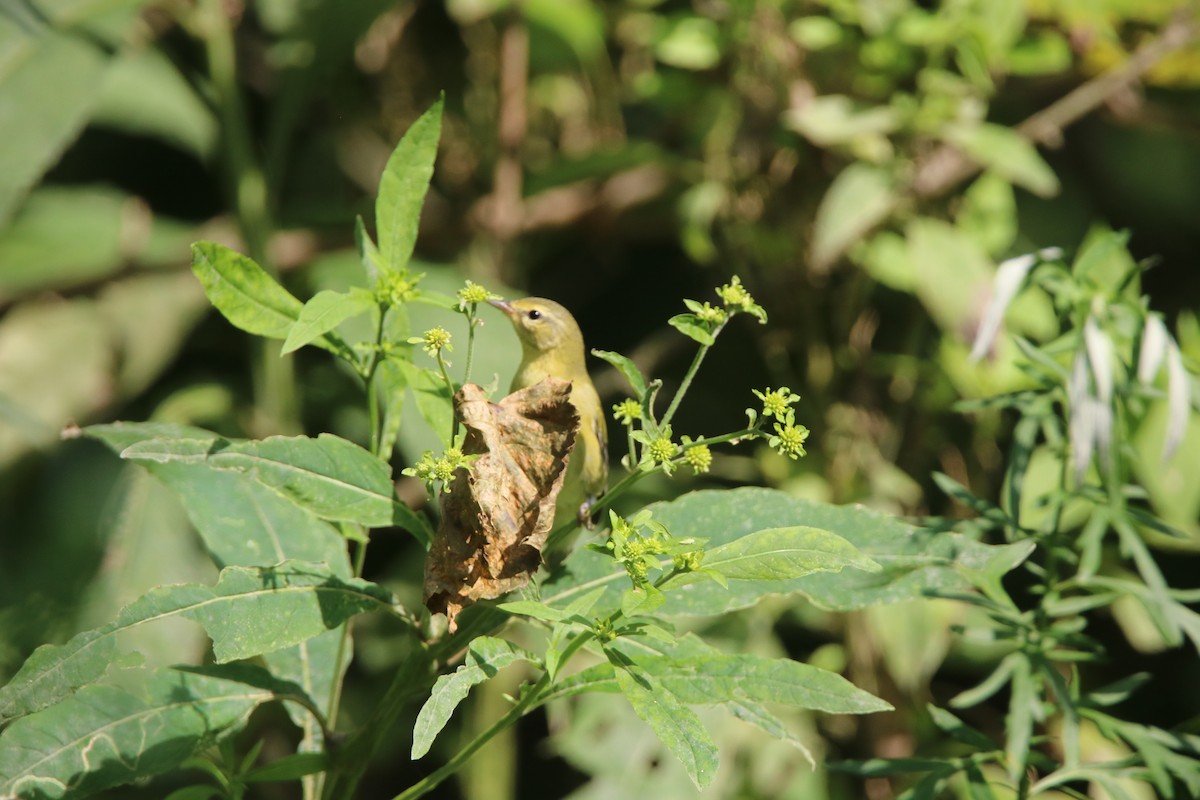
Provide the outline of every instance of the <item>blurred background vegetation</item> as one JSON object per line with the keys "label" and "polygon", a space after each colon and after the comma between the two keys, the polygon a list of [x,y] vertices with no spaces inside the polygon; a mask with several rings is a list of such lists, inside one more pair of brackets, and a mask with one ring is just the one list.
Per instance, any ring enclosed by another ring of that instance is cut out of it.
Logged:
{"label": "blurred background vegetation", "polygon": [[[966,358],[999,260],[1045,246],[1074,249],[1105,228],[1128,228],[1152,307],[1164,313],[1192,367],[1200,360],[1200,50],[1195,4],[1170,0],[423,0],[6,0],[0,21],[0,683],[39,645],[102,622],[154,584],[211,578],[214,572],[171,493],[91,442],[58,440],[63,425],[119,419],[190,421],[235,437],[327,430],[362,442],[367,427],[356,379],[318,351],[279,359],[278,344],[257,345],[212,313],[189,269],[188,244],[204,237],[228,243],[279,273],[297,296],[346,285],[355,273],[354,216],[369,214],[381,168],[403,130],[444,91],[445,132],[416,250],[428,284],[450,292],[468,277],[506,295],[543,294],[572,308],[590,346],[623,352],[673,387],[693,352],[665,319],[737,274],[769,314],[770,326],[736,324],[712,353],[674,427],[693,436],[737,428],[753,387],[785,385],[804,396],[796,417],[813,429],[808,458],[795,464],[763,448],[726,451],[703,480],[646,481],[643,502],[703,486],[772,485],[811,499],[871,505],[903,515],[959,514],[929,478],[940,470],[986,498],[998,495],[1010,420],[997,413],[960,414],[953,404],[1021,386],[1010,337],[979,365]],[[897,705],[898,713],[855,719],[793,719],[822,760],[924,753],[938,737],[922,710],[979,680],[996,653],[951,635],[965,608],[935,601],[834,616],[800,603],[766,602],[742,616],[710,622],[733,649],[784,655],[836,669]],[[691,797],[690,784],[635,718],[601,696],[528,722],[481,754],[446,797]],[[811,769],[793,748],[740,727],[720,732],[723,768],[712,797],[891,798],[897,787]],[[1112,675],[1153,670],[1157,690],[1125,713],[1130,719],[1167,726],[1200,713],[1193,655],[1164,647],[1134,611],[1113,613],[1093,634],[1109,648]],[[1142,477],[1158,515],[1200,540],[1200,428],[1195,419],[1173,462]],[[400,657],[382,623],[361,625],[345,706],[350,723],[368,709]],[[372,547],[367,575],[419,604],[420,551],[402,536]],[[510,380],[517,343],[499,316],[484,329],[475,374]],[[178,661],[203,657],[206,639],[189,627],[148,632],[138,648]],[[1011,328],[1035,340],[1057,332],[1050,307],[1027,298],[1012,307]],[[386,796],[424,771],[401,756],[380,762],[363,797]],[[433,444],[414,413],[393,463],[404,467]],[[485,726],[506,702],[496,690],[476,698],[464,726]],[[1161,559],[1173,586],[1196,587],[1195,558]],[[283,714],[255,716],[284,751],[294,737]],[[622,379],[594,363],[606,403],[623,398]],[[984,706],[974,723],[1002,733],[1004,712]],[[1157,454],[1161,437],[1145,433],[1128,445]],[[414,308],[416,330],[446,320]],[[407,753],[406,732],[395,731],[394,753]]]}

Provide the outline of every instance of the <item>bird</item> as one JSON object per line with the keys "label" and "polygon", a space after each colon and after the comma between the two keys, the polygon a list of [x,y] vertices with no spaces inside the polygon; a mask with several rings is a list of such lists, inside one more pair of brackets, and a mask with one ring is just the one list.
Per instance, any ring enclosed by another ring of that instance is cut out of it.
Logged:
{"label": "bird", "polygon": [[529,297],[513,301],[489,300],[490,304],[502,311],[511,321],[522,347],[522,358],[509,390],[516,391],[533,385],[548,377],[569,380],[572,386],[570,401],[579,415],[580,423],[573,452],[570,456],[559,504],[560,511],[566,502],[574,503],[583,500],[575,511],[578,522],[591,529],[591,508],[607,487],[608,471],[606,422],[598,394],[587,371],[583,336],[577,322],[567,309],[555,301],[539,297]]}

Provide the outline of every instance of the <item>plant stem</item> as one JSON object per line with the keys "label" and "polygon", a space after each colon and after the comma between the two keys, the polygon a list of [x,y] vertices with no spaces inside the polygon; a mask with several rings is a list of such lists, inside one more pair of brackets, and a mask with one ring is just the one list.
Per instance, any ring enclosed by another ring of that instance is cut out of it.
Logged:
{"label": "plant stem", "polygon": [[472,370],[476,327],[477,323],[474,306],[472,306],[470,311],[467,316],[468,320],[468,339],[465,370],[462,383],[465,384],[469,382]]}
{"label": "plant stem", "polygon": [[[679,405],[683,397],[687,392],[694,377],[706,355],[712,345],[701,345],[694,358],[678,390],[675,394],[663,418],[658,424],[662,427],[668,425]],[[725,323],[714,332],[714,338]]]}
{"label": "plant stem", "polygon": [[397,796],[392,800],[412,800],[423,796],[456,772],[481,748],[496,735],[512,725],[531,707],[550,683],[549,673],[545,673],[534,686],[530,688],[508,712],[464,747],[442,766]]}
{"label": "plant stem", "polygon": [[[249,256],[269,272],[273,271],[268,259],[267,245],[273,228],[269,212],[268,188],[264,174],[254,155],[253,139],[237,78],[236,52],[231,24],[219,0],[205,0],[199,9],[200,35],[204,45],[220,118],[229,201],[236,214],[239,227]],[[278,343],[265,339],[257,341],[253,379],[259,432],[299,431],[293,360],[279,358]]]}
{"label": "plant stem", "polygon": [[[442,377],[447,387],[453,404],[453,398],[455,391],[454,385],[448,374],[445,362],[440,349],[436,351],[435,357]],[[453,447],[458,430],[458,418],[456,413],[452,413],[452,427],[449,445]]]}

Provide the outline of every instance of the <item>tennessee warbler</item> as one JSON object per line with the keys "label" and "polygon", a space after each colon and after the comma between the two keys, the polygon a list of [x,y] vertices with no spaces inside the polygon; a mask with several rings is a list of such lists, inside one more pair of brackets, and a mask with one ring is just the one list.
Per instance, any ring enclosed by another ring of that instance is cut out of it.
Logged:
{"label": "tennessee warbler", "polygon": [[532,386],[547,377],[569,380],[572,385],[570,400],[580,417],[580,425],[560,496],[559,508],[563,510],[565,502],[582,502],[578,507],[577,515],[580,522],[590,527],[590,510],[595,501],[606,490],[608,473],[606,423],[599,397],[587,372],[583,339],[579,326],[568,310],[552,300],[532,297],[509,302],[489,300],[490,304],[504,312],[512,323],[522,346],[522,360],[513,379],[510,392]]}

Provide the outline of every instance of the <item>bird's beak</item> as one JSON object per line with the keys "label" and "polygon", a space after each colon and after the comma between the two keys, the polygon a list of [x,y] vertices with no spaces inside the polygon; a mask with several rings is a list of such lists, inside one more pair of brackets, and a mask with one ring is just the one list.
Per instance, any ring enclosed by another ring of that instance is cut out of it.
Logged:
{"label": "bird's beak", "polygon": [[508,316],[512,318],[516,313],[511,304],[505,301],[489,299],[487,303],[497,308],[503,312]]}

